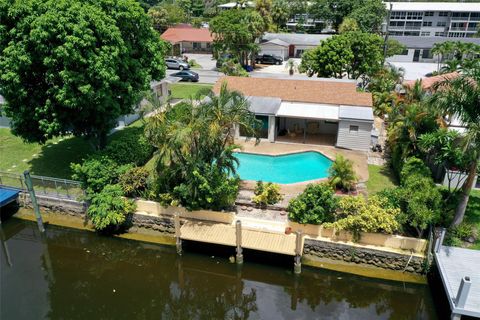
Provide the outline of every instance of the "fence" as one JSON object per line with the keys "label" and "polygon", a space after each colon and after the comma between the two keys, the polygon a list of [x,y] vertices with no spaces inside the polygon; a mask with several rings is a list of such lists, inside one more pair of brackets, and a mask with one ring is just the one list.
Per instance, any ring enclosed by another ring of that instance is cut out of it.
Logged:
{"label": "fence", "polygon": [[[81,201],[85,194],[79,182],[65,179],[61,179],[41,176],[31,175],[34,190],[36,195],[64,199],[77,200]],[[26,192],[27,188],[22,174],[18,174],[3,172],[0,171],[0,186],[18,189]]]}

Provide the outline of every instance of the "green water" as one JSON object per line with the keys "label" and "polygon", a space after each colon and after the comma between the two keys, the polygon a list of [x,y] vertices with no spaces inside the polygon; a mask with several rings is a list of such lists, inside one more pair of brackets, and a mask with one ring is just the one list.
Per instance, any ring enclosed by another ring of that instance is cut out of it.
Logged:
{"label": "green water", "polygon": [[205,246],[187,246],[183,256],[179,258],[173,247],[149,244],[129,240],[100,236],[91,232],[47,226],[46,237],[40,236],[34,223],[11,218],[2,224],[1,269],[1,299],[0,320],[19,319],[437,319],[429,286],[377,280],[317,269],[304,268],[300,276],[293,275],[291,256],[286,259],[267,258],[269,263],[253,263],[253,253],[245,252],[245,264],[240,268],[228,262],[228,256],[217,250],[214,257],[204,253],[211,250]]}

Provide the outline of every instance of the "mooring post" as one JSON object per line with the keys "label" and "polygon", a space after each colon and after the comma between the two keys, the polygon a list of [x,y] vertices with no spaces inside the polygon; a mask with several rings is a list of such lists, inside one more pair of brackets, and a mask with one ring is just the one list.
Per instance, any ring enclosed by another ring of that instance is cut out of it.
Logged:
{"label": "mooring post", "polygon": [[297,231],[296,234],[296,246],[295,250],[294,267],[294,273],[296,274],[300,274],[301,272],[301,246],[302,240],[301,235],[301,231]]}
{"label": "mooring post", "polygon": [[241,222],[242,221],[238,220],[236,222],[236,263],[239,264],[243,264],[243,251],[241,246],[242,244],[242,235]]}
{"label": "mooring post", "polygon": [[29,192],[32,204],[36,218],[37,224],[39,229],[41,233],[45,232],[45,228],[44,227],[43,222],[39,208],[37,201],[30,174],[28,170],[27,169],[24,173],[25,183],[27,187],[28,192]]}
{"label": "mooring post", "polygon": [[446,228],[442,228],[441,231],[441,233],[435,244],[435,251],[437,254],[440,250],[444,240],[446,233]]}
{"label": "mooring post", "polygon": [[464,308],[465,306],[466,300],[467,300],[471,285],[471,282],[470,277],[466,276],[462,278],[455,300],[455,304],[457,308]]}
{"label": "mooring post", "polygon": [[175,229],[176,245],[177,252],[180,256],[182,253],[182,248],[181,235],[180,226],[181,228],[180,222],[180,218],[179,213],[175,213],[174,218]]}

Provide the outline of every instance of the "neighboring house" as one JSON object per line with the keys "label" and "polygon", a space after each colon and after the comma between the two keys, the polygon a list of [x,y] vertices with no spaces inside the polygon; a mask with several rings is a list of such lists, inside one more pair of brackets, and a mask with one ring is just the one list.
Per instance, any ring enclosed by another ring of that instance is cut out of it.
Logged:
{"label": "neighboring house", "polygon": [[390,35],[396,36],[445,37],[457,38],[474,37],[480,25],[480,3],[462,2],[386,2],[385,4],[388,10],[392,4],[388,29]]}
{"label": "neighboring house", "polygon": [[459,41],[465,43],[472,43],[480,45],[480,38],[459,38],[437,37],[428,37],[406,36],[391,36],[390,38],[398,41],[406,47],[406,50],[400,54],[387,58],[387,61],[392,62],[430,62],[439,63],[442,57],[438,56],[432,54],[432,49],[436,43],[442,43],[448,41]]}
{"label": "neighboring house", "polygon": [[315,34],[300,34],[278,33],[265,33],[259,45],[260,47],[260,54],[274,54],[282,56],[283,58],[294,57],[301,57],[301,56],[305,50],[312,49],[318,46],[320,42],[332,36],[331,35],[321,34],[323,35]]}
{"label": "neighboring house", "polygon": [[167,29],[161,36],[162,39],[171,43],[172,45],[172,55],[179,55],[185,53],[212,53],[212,48],[213,38],[210,33],[209,29],[203,28],[199,28],[187,27],[184,26],[180,27],[172,27]]}
{"label": "neighboring house", "polygon": [[[217,94],[225,81],[229,89],[238,91],[244,94],[250,102],[250,109],[263,124],[260,138],[267,139],[271,142],[283,142],[330,145],[342,148],[366,151],[370,148],[371,132],[374,118],[372,108],[372,94],[356,91],[356,85],[353,81],[315,78],[315,80],[299,80],[243,77],[227,77],[219,78],[213,89]],[[242,137],[242,131],[236,127],[236,137]]]}

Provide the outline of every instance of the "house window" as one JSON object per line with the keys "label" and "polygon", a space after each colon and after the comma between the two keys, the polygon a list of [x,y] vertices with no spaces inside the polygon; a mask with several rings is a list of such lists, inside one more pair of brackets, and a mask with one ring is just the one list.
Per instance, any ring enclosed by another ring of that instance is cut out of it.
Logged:
{"label": "house window", "polygon": [[359,128],[359,126],[354,125],[350,125],[349,128],[349,133],[352,134],[358,134]]}
{"label": "house window", "polygon": [[432,22],[430,21],[424,21],[423,24],[424,27],[431,27],[432,26]]}
{"label": "house window", "polygon": [[423,49],[422,56],[422,58],[426,59],[430,59],[433,58],[432,54],[430,49]]}
{"label": "house window", "polygon": [[425,16],[434,16],[434,12],[432,11],[426,11],[424,15]]}
{"label": "house window", "polygon": [[449,15],[449,12],[445,11],[440,11],[439,14],[439,16],[446,17],[450,16]]}
{"label": "house window", "polygon": [[439,27],[445,27],[446,26],[446,22],[444,21],[438,21],[436,26]]}
{"label": "house window", "polygon": [[441,37],[445,36],[445,33],[444,32],[435,32],[435,36],[443,36]]}
{"label": "house window", "polygon": [[430,36],[430,32],[421,32],[421,36]]}
{"label": "house window", "polygon": [[197,42],[193,42],[193,49],[197,49],[197,50],[201,48],[201,43]]}
{"label": "house window", "polygon": [[408,55],[409,52],[408,49],[404,49],[399,55]]}

